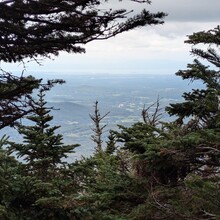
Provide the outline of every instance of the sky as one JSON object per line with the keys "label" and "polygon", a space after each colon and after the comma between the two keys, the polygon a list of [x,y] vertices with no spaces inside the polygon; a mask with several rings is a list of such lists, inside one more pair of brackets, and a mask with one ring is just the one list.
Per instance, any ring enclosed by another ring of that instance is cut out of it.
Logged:
{"label": "sky", "polygon": [[[198,31],[209,30],[219,25],[220,17],[219,8],[220,10],[220,0],[152,0],[151,5],[147,5],[146,9],[152,12],[162,11],[168,13],[164,25],[142,27],[119,35],[110,39],[102,41],[93,41],[86,45],[86,54],[68,54],[63,52],[52,60],[43,60],[40,65],[33,62],[29,62],[25,64],[26,72],[49,73],[88,74],[86,73],[97,74],[174,74],[180,69],[185,69],[187,64],[191,62],[195,57],[190,56],[190,50],[191,46],[184,43],[188,35]],[[23,69],[23,64],[7,64],[1,63],[1,68],[7,71]],[[140,4],[128,3],[128,0],[125,0],[126,7],[137,10],[140,8]],[[115,0],[109,0],[110,4],[120,4]]]}

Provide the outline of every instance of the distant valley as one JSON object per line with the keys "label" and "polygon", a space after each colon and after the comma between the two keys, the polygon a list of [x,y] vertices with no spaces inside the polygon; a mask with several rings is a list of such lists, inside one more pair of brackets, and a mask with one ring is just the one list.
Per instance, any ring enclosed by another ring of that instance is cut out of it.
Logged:
{"label": "distant valley", "polygon": [[[94,143],[90,140],[92,123],[89,114],[93,114],[95,100],[99,102],[99,108],[102,115],[110,111],[110,113],[103,122],[107,124],[106,131],[103,138],[106,140],[108,134],[108,130],[117,128],[117,124],[128,126],[135,122],[142,120],[141,115],[141,111],[144,106],[148,106],[155,102],[158,96],[160,97],[160,104],[163,109],[166,106],[170,103],[180,102],[182,93],[196,87],[201,87],[202,85],[197,82],[193,85],[173,75],[162,75],[158,76],[140,75],[91,75],[66,75],[59,77],[52,75],[48,75],[49,79],[62,78],[67,82],[63,85],[58,85],[56,86],[48,92],[45,98],[48,103],[48,107],[53,107],[58,110],[50,111],[54,118],[51,125],[60,125],[59,133],[63,135],[64,139],[64,143],[78,143],[82,146],[76,150],[76,155],[73,156],[78,158],[81,154],[87,156],[93,152]],[[5,134],[10,135],[11,139],[21,141],[21,138],[16,131],[12,131],[9,127],[1,131],[1,135]],[[169,120],[168,114],[164,113],[163,120]]]}

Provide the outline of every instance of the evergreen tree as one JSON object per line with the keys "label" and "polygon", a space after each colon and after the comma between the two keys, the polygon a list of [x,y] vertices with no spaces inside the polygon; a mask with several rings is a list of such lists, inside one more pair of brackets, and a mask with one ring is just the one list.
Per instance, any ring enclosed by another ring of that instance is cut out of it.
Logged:
{"label": "evergreen tree", "polygon": [[[54,118],[49,114],[52,108],[46,108],[45,93],[44,95],[45,90],[41,89],[38,95],[38,100],[31,99],[29,105],[32,109],[32,114],[27,118],[31,125],[18,125],[18,131],[22,134],[24,139],[22,144],[8,141],[4,141],[7,145],[7,150],[4,154],[0,154],[1,166],[5,169],[0,169],[2,173],[0,196],[1,201],[0,206],[0,216],[4,219],[22,219],[27,220],[32,218],[37,219],[70,219],[71,214],[70,214],[66,204],[67,197],[76,190],[72,185],[75,185],[75,181],[72,177],[72,172],[69,168],[69,163],[64,161],[77,145],[64,145],[62,142],[62,135],[55,133],[60,126],[50,126],[49,122]],[[14,153],[15,152],[19,158],[21,156],[21,163],[10,157],[5,155]]]}
{"label": "evergreen tree", "polygon": [[18,119],[20,119],[29,114],[34,110],[28,105],[31,101],[31,97],[34,90],[40,88],[46,91],[53,87],[56,84],[61,84],[65,82],[62,80],[49,80],[43,83],[42,79],[37,79],[32,76],[23,77],[23,74],[19,77],[5,71],[1,70],[3,74],[0,74],[0,129],[5,127],[10,126],[14,127],[18,123]]}
{"label": "evergreen tree", "polygon": [[13,197],[13,195],[11,193],[11,187],[14,178],[18,169],[18,163],[15,159],[14,157],[8,155],[6,150],[3,149],[4,144],[6,143],[8,138],[5,137],[7,136],[3,136],[0,141],[0,180],[1,184],[0,189],[0,219],[7,219],[9,215],[8,210],[8,205],[12,199]]}
{"label": "evergreen tree", "polygon": [[[219,116],[220,96],[220,75],[219,71],[220,63],[220,57],[218,53],[218,49],[220,44],[219,40],[220,34],[220,28],[219,26],[212,30],[195,33],[189,36],[189,40],[185,42],[193,45],[191,53],[201,59],[205,59],[214,68],[210,70],[210,67],[203,64],[197,59],[194,60],[193,64],[188,64],[188,70],[181,70],[176,73],[176,75],[181,76],[184,80],[188,79],[191,81],[198,80],[203,82],[205,88],[201,89],[195,89],[191,92],[185,93],[184,92],[183,97],[186,101],[182,103],[172,104],[166,109],[170,115],[175,115],[178,117],[177,122],[182,124],[184,119],[188,117],[195,120],[193,122],[198,126],[209,128],[218,127],[220,120]],[[207,49],[200,49],[201,44],[208,47]]]}
{"label": "evergreen tree", "polygon": [[[20,61],[27,57],[30,58],[35,58],[39,55],[43,56],[47,56],[51,54],[58,55],[58,51],[64,51],[76,53],[81,53],[85,51],[82,45],[97,39],[106,39],[115,36],[120,33],[142,26],[149,25],[154,25],[163,23],[164,13],[160,12],[154,13],[144,10],[140,13],[138,13],[132,17],[129,11],[120,8],[113,10],[112,6],[108,6],[108,2],[103,0],[87,0],[81,1],[65,0],[34,0],[30,1],[22,0],[3,0],[0,4],[1,15],[0,32],[1,37],[0,42],[0,60],[8,62],[13,62]],[[149,0],[144,0],[142,3],[150,4]],[[135,0],[134,2],[142,2]]]}
{"label": "evergreen tree", "polygon": [[57,169],[64,167],[66,163],[64,159],[68,157],[68,154],[73,153],[73,149],[79,145],[63,145],[62,140],[63,139],[62,135],[56,134],[56,130],[60,127],[58,126],[50,126],[49,122],[54,118],[49,114],[51,110],[46,107],[46,102],[44,99],[44,94],[42,89],[38,95],[39,99],[36,101],[32,99],[32,102],[28,104],[30,104],[33,110],[33,114],[27,117],[28,120],[34,123],[34,125],[26,126],[28,125],[20,125],[18,128],[19,133],[23,135],[24,140],[22,144],[14,143],[10,143],[10,152],[16,152],[17,156],[22,158],[25,163],[24,165],[29,175],[32,175],[44,181],[50,180],[55,177],[57,173]]}
{"label": "evergreen tree", "polygon": [[[177,121],[181,126],[181,134],[185,136],[185,146],[191,147],[191,150],[186,154],[186,158],[191,158],[190,160],[194,168],[205,175],[214,175],[220,167],[220,134],[219,130],[220,126],[220,76],[219,68],[220,64],[219,47],[220,28],[219,26],[211,30],[195,33],[189,36],[189,40],[185,42],[193,45],[192,54],[200,58],[204,59],[212,65],[209,67],[202,64],[199,60],[195,59],[193,64],[189,64],[187,70],[181,70],[176,74],[184,79],[190,79],[191,81],[200,80],[204,85],[204,89],[195,89],[191,92],[182,94],[185,100],[183,103],[172,104],[167,108],[168,114],[177,116]],[[208,45],[206,50],[199,47],[201,44]],[[187,117],[189,121],[184,122]],[[205,172],[209,169],[208,173]]]}
{"label": "evergreen tree", "polygon": [[35,89],[39,87],[40,81],[31,76],[25,77],[17,77],[5,72],[3,72],[3,73],[0,77],[0,129],[1,129],[7,126],[14,126],[17,122],[17,120],[28,114],[30,112],[30,108],[26,107],[28,106],[29,95],[32,93],[33,89]]}
{"label": "evergreen tree", "polygon": [[[108,171],[111,175],[107,176],[107,174],[101,177],[104,182],[111,182],[111,186],[115,186],[112,180],[117,179],[117,189],[124,186],[128,189],[130,193],[120,194],[121,204],[120,214],[118,213],[117,198],[113,195],[111,187],[106,187],[107,184],[102,185],[97,178],[97,183],[92,190],[95,194],[106,206],[98,206],[102,211],[101,219],[213,219],[218,219],[220,215],[219,209],[220,205],[219,171],[220,167],[220,108],[219,71],[220,61],[218,53],[220,31],[219,26],[211,31],[195,33],[189,37],[188,43],[195,44],[193,48],[192,53],[212,63],[210,67],[204,65],[198,60],[194,60],[194,64],[189,64],[187,70],[180,70],[177,74],[184,79],[199,80],[203,82],[205,88],[199,89],[194,89],[190,92],[182,94],[185,100],[180,103],[171,104],[166,108],[170,115],[177,116],[177,120],[167,123],[159,121],[161,117],[158,101],[155,110],[151,117],[148,113],[149,108],[142,111],[144,122],[138,122],[128,128],[123,126],[119,126],[120,130],[113,132],[117,142],[122,142],[121,148],[130,151],[127,173],[123,173],[128,178],[130,178],[129,182],[139,183],[145,196],[143,201],[138,193],[137,185],[133,185],[129,188],[120,170],[120,155],[118,151],[115,156],[114,171],[117,170],[114,174]],[[109,166],[109,160],[113,155],[107,153],[108,157],[103,160],[107,163],[101,166],[96,166],[98,173],[103,175],[103,170],[108,167],[113,167],[113,164]],[[194,48],[200,43],[208,44],[207,51]],[[136,206],[126,203],[128,198],[132,201],[129,195],[132,191],[133,197],[136,201]],[[111,149],[113,149],[117,143],[113,142],[113,137],[111,134]],[[130,212],[124,207],[131,207]],[[111,206],[111,211],[106,208]],[[108,212],[108,218],[104,215]],[[94,201],[93,205],[98,205]]]}

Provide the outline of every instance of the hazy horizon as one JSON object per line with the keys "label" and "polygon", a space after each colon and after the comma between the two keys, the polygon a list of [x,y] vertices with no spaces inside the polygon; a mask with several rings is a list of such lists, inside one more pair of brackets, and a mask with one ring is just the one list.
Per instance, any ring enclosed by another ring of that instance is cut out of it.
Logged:
{"label": "hazy horizon", "polygon": [[[25,60],[25,64],[28,72],[62,72],[75,73],[79,72],[80,74],[87,73],[95,73],[100,74],[104,73],[149,74],[173,74],[180,69],[186,69],[188,63],[191,63],[194,58],[190,55],[191,46],[184,43],[187,39],[187,35],[193,34],[195,32],[213,29],[219,24],[220,16],[219,10],[220,4],[220,0],[196,0],[192,1],[178,0],[174,2],[171,0],[152,0],[151,5],[146,4],[146,10],[153,12],[162,11],[168,13],[163,25],[154,26],[154,25],[136,29],[119,35],[110,39],[101,41],[94,41],[84,45],[86,50],[86,54],[69,54],[62,51],[59,56],[52,59],[39,60],[42,65]],[[137,4],[125,1],[108,1],[109,6],[120,7],[124,3],[123,7],[128,7],[128,10],[132,9],[138,11],[144,4]],[[15,71],[19,69],[22,71],[22,64],[8,64],[1,62],[0,67],[8,71]]]}

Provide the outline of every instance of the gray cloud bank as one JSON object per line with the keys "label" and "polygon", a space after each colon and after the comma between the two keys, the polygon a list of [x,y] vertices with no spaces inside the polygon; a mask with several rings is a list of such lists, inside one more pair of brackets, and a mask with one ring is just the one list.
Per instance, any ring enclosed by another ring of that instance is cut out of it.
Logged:
{"label": "gray cloud bank", "polygon": [[167,13],[168,13],[168,15],[166,19],[168,21],[189,22],[219,22],[220,20],[220,12],[219,14],[220,6],[220,0],[152,0],[152,4],[149,8],[150,11],[163,11]]}

